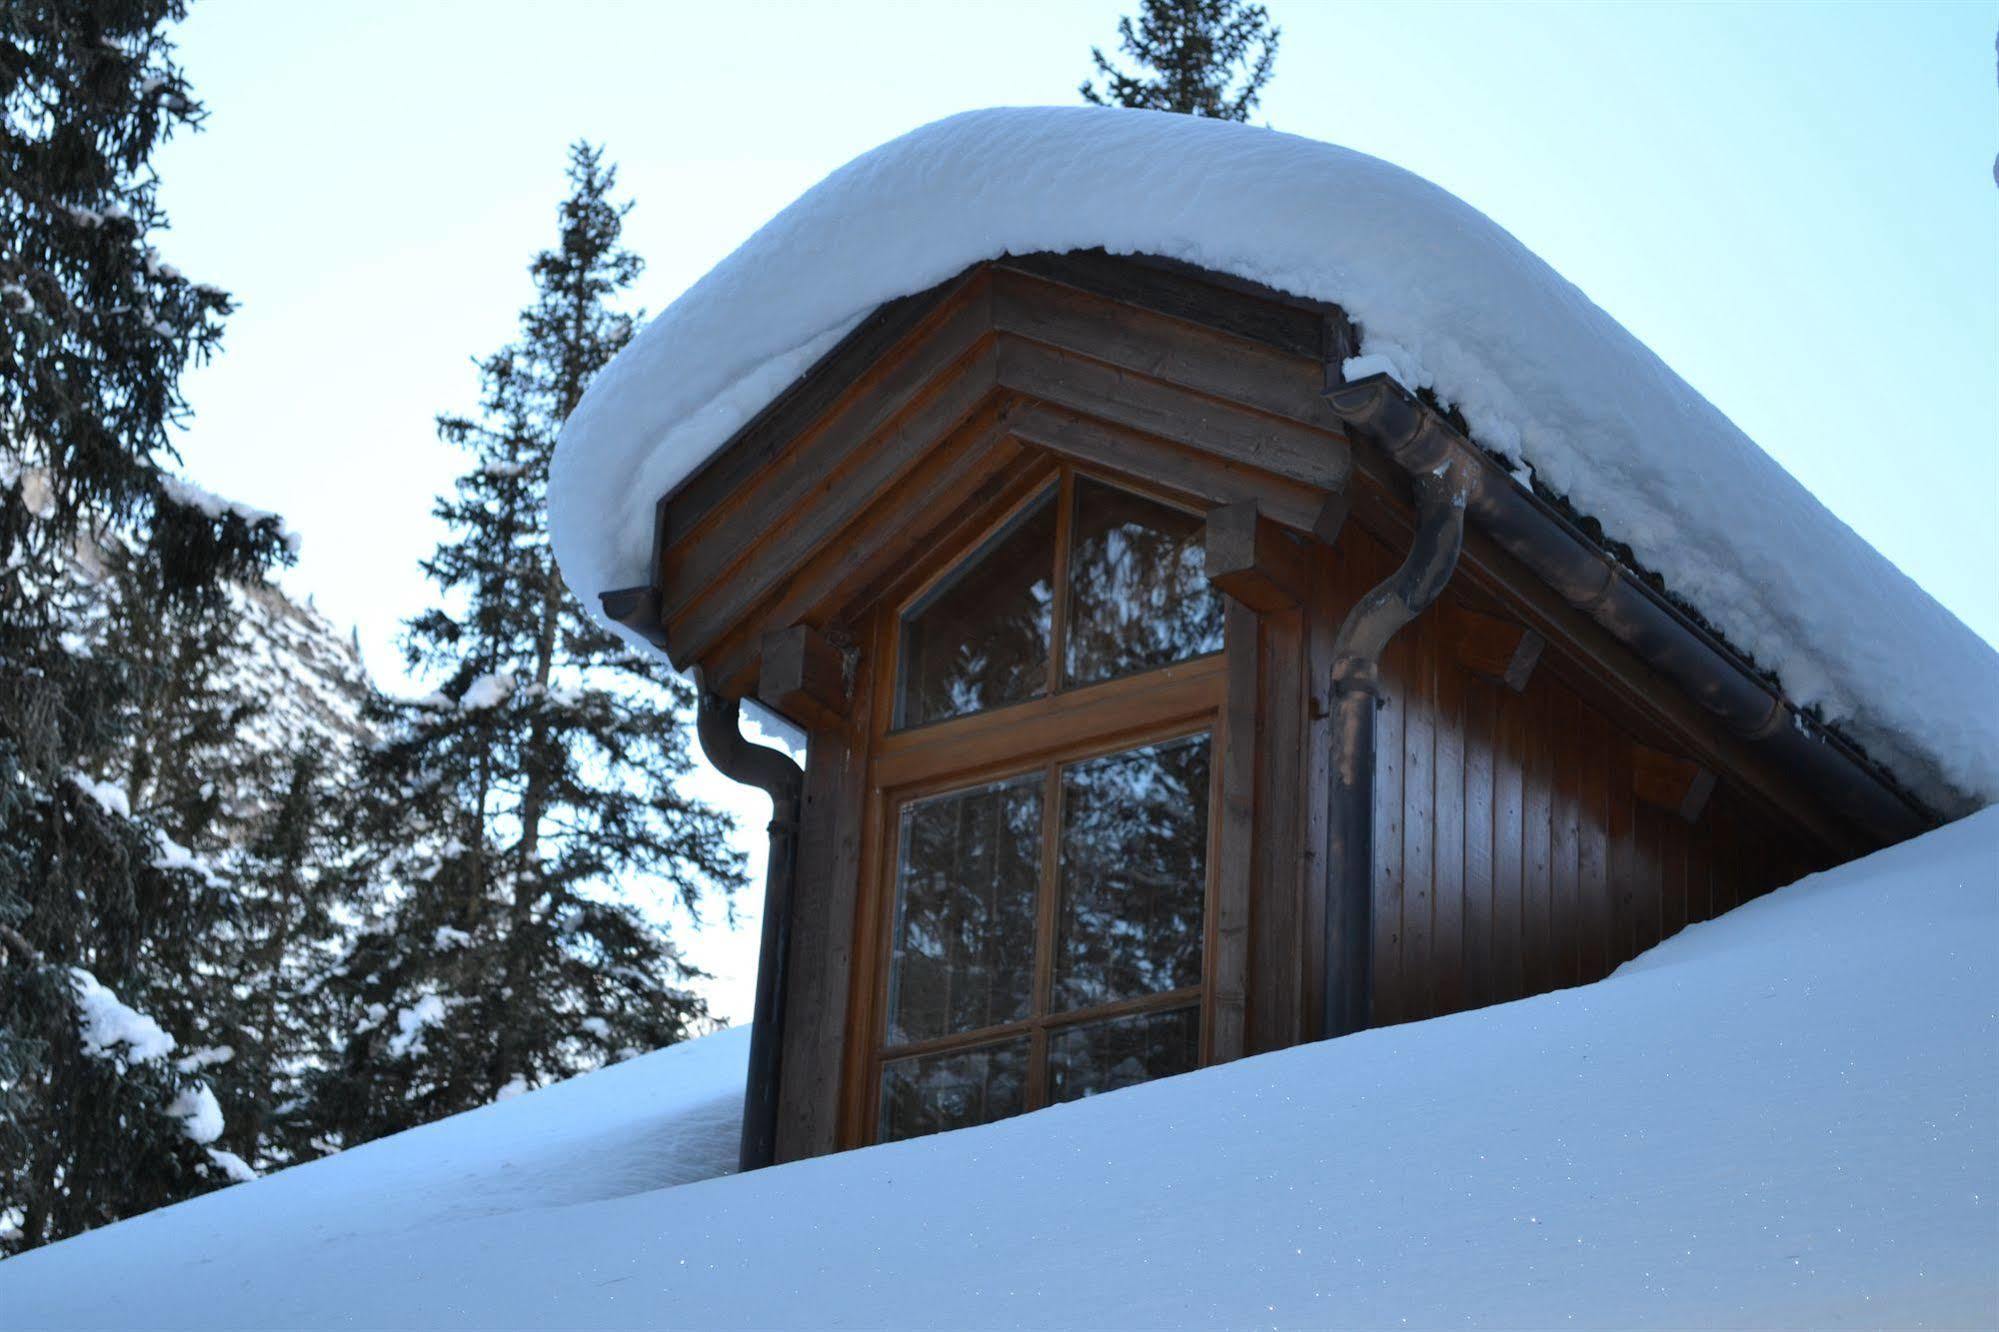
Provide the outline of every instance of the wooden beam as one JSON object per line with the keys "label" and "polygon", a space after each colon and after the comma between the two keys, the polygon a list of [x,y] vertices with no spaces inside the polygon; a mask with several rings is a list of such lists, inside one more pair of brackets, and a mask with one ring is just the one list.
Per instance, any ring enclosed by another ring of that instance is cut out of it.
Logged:
{"label": "wooden beam", "polygon": [[997,374],[1000,385],[1071,411],[1086,413],[1237,465],[1258,468],[1328,492],[1344,488],[1351,468],[1351,451],[1346,437],[1333,428],[1313,426],[1245,406],[1238,401],[1196,392],[1092,357],[1003,332],[997,336]]}
{"label": "wooden beam", "polygon": [[675,499],[667,505],[667,529],[656,577],[669,627],[721,583],[735,584],[743,575],[739,568],[771,544],[813,528],[803,514],[831,500],[853,502],[892,480],[991,389],[995,370],[984,284],[972,282],[926,320],[897,350],[844,389],[836,404],[690,523]]}
{"label": "wooden beam", "polygon": [[1024,447],[1003,435],[1000,402],[989,400],[898,482],[843,528],[838,536],[784,577],[766,599],[737,612],[700,658],[714,680],[726,683],[748,674],[745,687],[753,690],[763,634],[776,628],[806,621],[828,627],[837,622],[853,623],[872,599],[953,531],[954,515],[967,504],[976,507],[1012,484]]}
{"label": "wooden beam", "polygon": [[843,725],[850,712],[850,672],[847,657],[818,631],[805,624],[798,624],[764,635],[757,696],[779,713],[812,730],[836,729]]}
{"label": "wooden beam", "polygon": [[678,649],[690,660],[700,660],[743,615],[936,448],[937,443],[974,415],[992,396],[992,359],[986,351],[975,349],[919,395],[906,411],[869,440],[851,466],[809,479],[798,477],[799,494],[784,499],[772,494],[736,513],[742,531],[724,542],[702,542],[669,556],[664,570],[667,631]]}
{"label": "wooden beam", "polygon": [[1633,792],[1642,802],[1673,812],[1689,824],[1697,821],[1716,785],[1715,774],[1692,760],[1634,743],[1632,747]]}
{"label": "wooden beam", "polygon": [[1209,511],[1203,532],[1207,579],[1221,591],[1262,614],[1302,605],[1309,583],[1309,562],[1305,547],[1273,521],[1260,515],[1254,500],[1222,506]]}
{"label": "wooden beam", "polygon": [[1326,495],[1313,520],[1311,530],[1315,538],[1329,548],[1335,546],[1349,516],[1351,504],[1344,491],[1334,491]]}
{"label": "wooden beam", "polygon": [[1546,643],[1540,633],[1511,621],[1455,606],[1450,611],[1450,636],[1458,661],[1475,674],[1504,684],[1515,693],[1524,692]]}
{"label": "wooden beam", "polygon": [[1037,402],[1026,403],[1015,412],[1010,423],[1014,434],[1024,442],[1077,461],[1147,479],[1212,503],[1226,504],[1255,499],[1264,515],[1300,531],[1310,531],[1323,503],[1323,490],[1179,446],[1087,415]]}

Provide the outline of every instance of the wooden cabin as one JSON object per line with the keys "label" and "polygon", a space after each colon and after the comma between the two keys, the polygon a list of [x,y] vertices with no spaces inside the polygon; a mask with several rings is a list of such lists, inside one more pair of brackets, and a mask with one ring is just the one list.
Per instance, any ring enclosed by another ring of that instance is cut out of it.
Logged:
{"label": "wooden cabin", "polygon": [[[1349,1031],[1422,1019],[1592,981],[1690,923],[1932,825],[1933,815],[1852,748],[1822,730],[1577,515],[1481,450],[1453,415],[1383,375],[1345,382],[1356,333],[1343,311],[1175,262],[1075,252],[982,262],[934,289],[881,306],[659,503],[651,582],[606,596],[606,607],[702,678],[704,738],[722,768],[774,790],[778,808],[745,1161],[787,1160],[968,1125]],[[753,697],[809,737],[802,786],[742,751],[729,713]]]}

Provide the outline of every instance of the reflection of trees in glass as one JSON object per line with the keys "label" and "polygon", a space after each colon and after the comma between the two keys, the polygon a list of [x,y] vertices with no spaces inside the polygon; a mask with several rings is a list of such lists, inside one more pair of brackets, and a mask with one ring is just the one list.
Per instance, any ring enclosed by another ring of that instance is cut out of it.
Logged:
{"label": "reflection of trees in glass", "polygon": [[930,594],[904,621],[899,725],[913,725],[1022,701],[1046,691],[1052,627],[1052,565],[1057,510],[1052,489]]}
{"label": "reflection of trees in glass", "polygon": [[1003,783],[908,804],[903,812],[889,1003],[891,1044],[927,1039],[1022,1019],[1030,1014],[1042,813],[1042,777],[1037,774]]}
{"label": "reflection of trees in glass", "polygon": [[1057,924],[1054,1007],[1071,1010],[1198,984],[1201,978],[1210,760],[1210,738],[1201,735],[1066,766],[1062,773],[1062,825],[1060,839],[1060,909]]}
{"label": "reflection of trees in glass", "polygon": [[1199,1060],[1199,1009],[1191,1007],[1160,1013],[1146,1013],[1069,1027],[1053,1032],[1048,1039],[1049,1100],[1055,1104],[1191,1070]]}
{"label": "reflection of trees in glass", "polygon": [[888,1142],[989,1122],[1024,1111],[1028,1039],[1020,1037],[986,1046],[889,1062],[884,1065],[878,1140]]}
{"label": "reflection of trees in glass", "polygon": [[1071,686],[1103,681],[1222,649],[1224,607],[1206,579],[1200,519],[1155,502],[1087,479],[1076,479],[1065,678]]}

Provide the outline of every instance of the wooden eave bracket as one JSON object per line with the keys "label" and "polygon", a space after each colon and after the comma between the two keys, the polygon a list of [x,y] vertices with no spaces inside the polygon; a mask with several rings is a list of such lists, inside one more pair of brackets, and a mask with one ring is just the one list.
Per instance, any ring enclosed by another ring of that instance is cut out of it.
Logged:
{"label": "wooden eave bracket", "polygon": [[1242,501],[1208,511],[1203,538],[1207,580],[1221,591],[1259,613],[1270,613],[1303,604],[1309,584],[1309,556],[1305,545],[1272,520],[1260,514],[1254,501]]}
{"label": "wooden eave bracket", "polygon": [[756,696],[769,707],[810,730],[836,729],[844,725],[850,713],[851,673],[846,655],[820,632],[802,623],[764,635]]}
{"label": "wooden eave bracket", "polygon": [[1673,812],[1690,825],[1698,820],[1717,783],[1715,774],[1695,761],[1635,743],[1632,748],[1633,790],[1637,798],[1647,804]]}
{"label": "wooden eave bracket", "polygon": [[1533,630],[1507,620],[1454,606],[1450,615],[1450,634],[1457,659],[1467,669],[1485,678],[1502,683],[1515,693],[1524,692],[1545,646],[1544,638]]}

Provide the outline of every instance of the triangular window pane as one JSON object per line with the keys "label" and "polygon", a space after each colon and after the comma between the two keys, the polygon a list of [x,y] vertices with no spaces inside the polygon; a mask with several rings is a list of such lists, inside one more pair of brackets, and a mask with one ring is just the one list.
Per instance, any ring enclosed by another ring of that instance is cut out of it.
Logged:
{"label": "triangular window pane", "polygon": [[1053,487],[962,564],[906,614],[901,634],[902,656],[897,724],[910,726],[1020,702],[1047,692],[1051,650],[1053,554],[1057,508]]}
{"label": "triangular window pane", "polygon": [[1066,685],[1077,686],[1109,680],[1223,649],[1224,606],[1206,578],[1200,518],[1108,485],[1077,477],[1071,557],[1069,618],[1066,630]]}

